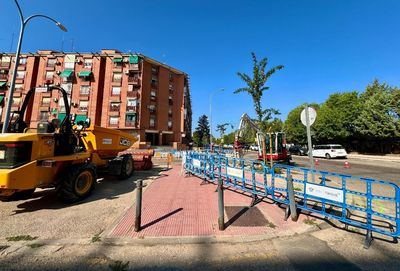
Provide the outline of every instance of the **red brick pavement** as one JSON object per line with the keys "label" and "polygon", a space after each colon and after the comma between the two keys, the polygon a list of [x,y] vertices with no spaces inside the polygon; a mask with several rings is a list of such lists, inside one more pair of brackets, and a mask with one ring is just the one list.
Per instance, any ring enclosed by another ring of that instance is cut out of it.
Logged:
{"label": "red brick pavement", "polygon": [[[153,181],[143,194],[142,213],[142,225],[143,229],[137,233],[133,231],[135,214],[135,206],[131,207],[110,233],[108,237],[136,237],[191,236],[220,236],[263,235],[278,236],[292,234],[296,232],[300,233],[311,227],[303,223],[305,216],[300,216],[299,222],[284,221],[284,210],[274,204],[263,202],[259,203],[257,206],[269,222],[273,223],[277,227],[273,228],[266,226],[247,227],[230,225],[223,231],[218,231],[218,200],[216,190],[217,186],[213,184],[200,185],[202,181],[201,179],[193,176],[185,177],[181,174],[179,166],[174,166],[171,170],[165,171],[163,176]],[[225,206],[248,206],[251,202],[251,197],[238,193],[241,191],[224,190]]]}

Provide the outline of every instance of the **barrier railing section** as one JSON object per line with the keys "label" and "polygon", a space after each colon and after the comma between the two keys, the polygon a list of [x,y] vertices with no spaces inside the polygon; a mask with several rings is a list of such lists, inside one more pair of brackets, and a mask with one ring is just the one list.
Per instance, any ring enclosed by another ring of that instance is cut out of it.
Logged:
{"label": "barrier railing section", "polygon": [[241,190],[254,196],[269,197],[276,202],[289,205],[287,180],[291,175],[294,185],[294,192],[296,199],[296,208],[315,213],[338,220],[349,225],[395,237],[400,237],[400,190],[398,186],[389,182],[334,173],[284,165],[276,164],[271,170],[261,161],[227,157],[210,153],[188,152],[186,156],[185,170],[208,181],[216,183],[221,177],[225,186]]}
{"label": "barrier railing section", "polygon": [[[277,164],[273,167],[272,174],[272,186],[275,187],[279,181],[283,182],[287,182],[287,177],[291,175],[294,183],[297,208],[315,213],[338,220],[346,224],[387,235],[395,237],[400,236],[400,189],[396,184],[385,181],[315,170],[284,165]],[[281,171],[281,173],[275,173]]]}

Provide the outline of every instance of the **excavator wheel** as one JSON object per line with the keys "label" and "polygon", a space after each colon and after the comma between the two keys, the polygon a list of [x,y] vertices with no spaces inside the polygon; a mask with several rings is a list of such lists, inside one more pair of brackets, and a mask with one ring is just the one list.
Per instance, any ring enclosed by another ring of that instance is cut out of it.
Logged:
{"label": "excavator wheel", "polygon": [[122,161],[121,164],[121,171],[119,176],[118,176],[120,180],[126,179],[132,176],[134,169],[132,155],[128,154],[129,155],[123,155]]}
{"label": "excavator wheel", "polygon": [[73,165],[67,168],[66,172],[63,175],[57,188],[57,194],[60,199],[64,202],[71,203],[79,201],[89,196],[94,189],[97,177],[96,168],[93,164],[85,164]]}
{"label": "excavator wheel", "polygon": [[4,196],[0,196],[0,200],[3,201],[9,201],[22,200],[27,199],[31,197],[35,190],[36,189],[26,189],[28,190],[23,190],[15,192],[10,195]]}

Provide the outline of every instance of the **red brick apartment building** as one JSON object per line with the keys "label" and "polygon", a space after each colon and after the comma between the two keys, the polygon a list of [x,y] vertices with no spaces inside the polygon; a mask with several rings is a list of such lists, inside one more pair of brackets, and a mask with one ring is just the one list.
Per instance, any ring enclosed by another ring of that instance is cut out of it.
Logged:
{"label": "red brick apartment building", "polygon": [[[190,140],[191,130],[191,110],[188,75],[183,72],[140,54],[122,53],[116,50],[103,50],[99,53],[68,53],[45,50],[34,53],[22,54],[18,68],[15,93],[13,97],[12,110],[17,110],[22,104],[23,99],[28,90],[33,87],[42,86],[47,82],[61,86],[67,91],[71,105],[71,113],[76,114],[76,120],[83,120],[89,117],[94,124],[104,127],[118,129],[138,136],[141,142],[149,142],[153,145],[171,145],[175,142],[187,144]],[[36,93],[33,102],[28,109],[26,115],[30,128],[36,128],[38,122],[54,118],[65,118],[65,109],[63,101],[55,90],[51,93]],[[6,94],[8,89],[15,60],[13,54],[0,53],[0,115],[4,121],[3,109],[6,103]]]}

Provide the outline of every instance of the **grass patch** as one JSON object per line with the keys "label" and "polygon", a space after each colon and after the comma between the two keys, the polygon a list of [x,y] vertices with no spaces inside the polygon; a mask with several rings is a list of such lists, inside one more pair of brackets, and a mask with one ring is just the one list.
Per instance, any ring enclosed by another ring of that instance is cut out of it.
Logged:
{"label": "grass patch", "polygon": [[314,226],[318,224],[315,219],[308,219],[308,218],[304,220],[304,223],[308,225]]}
{"label": "grass patch", "polygon": [[6,240],[8,241],[32,241],[38,238],[37,236],[33,237],[29,235],[18,235],[16,236],[7,237]]}
{"label": "grass patch", "polygon": [[109,265],[110,270],[115,271],[127,271],[129,266],[129,261],[125,262],[119,261],[115,261],[115,262]]}
{"label": "grass patch", "polygon": [[33,249],[36,248],[38,248],[44,246],[44,244],[36,243],[32,243],[34,244],[28,244],[27,246]]}
{"label": "grass patch", "polygon": [[101,241],[101,239],[100,235],[102,234],[103,230],[101,230],[101,231],[93,236],[91,240],[92,243],[99,242]]}

